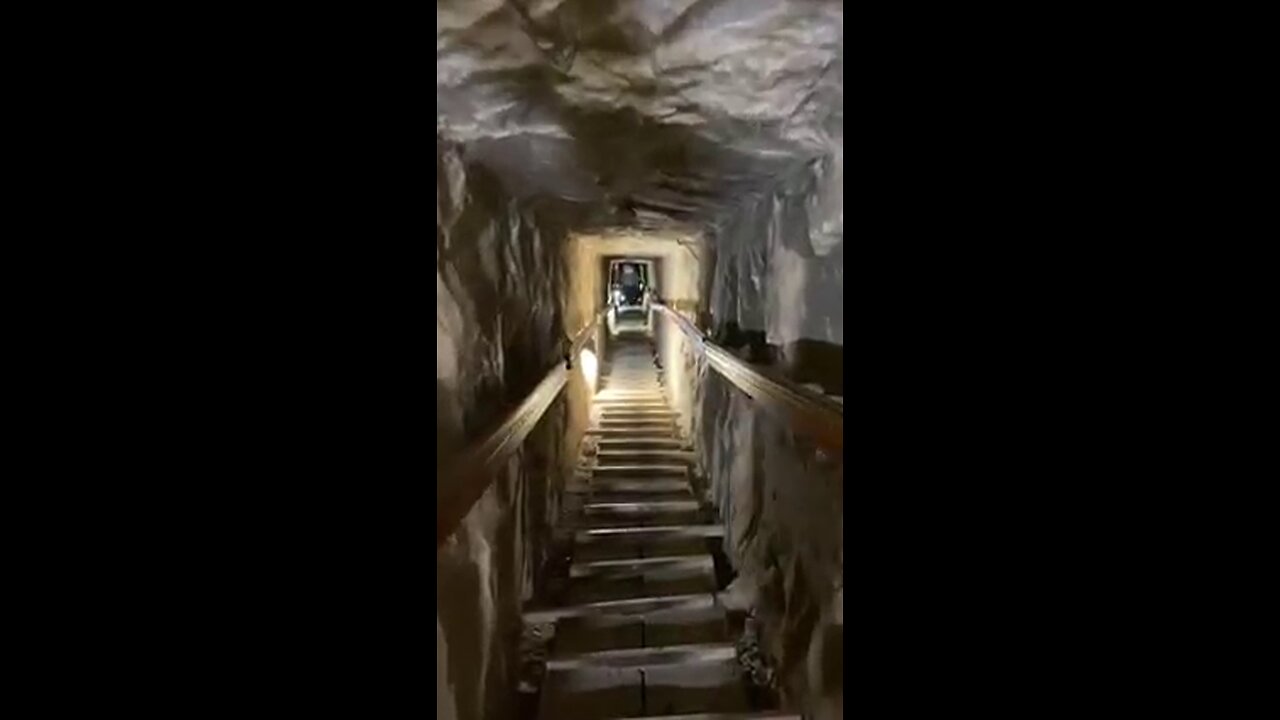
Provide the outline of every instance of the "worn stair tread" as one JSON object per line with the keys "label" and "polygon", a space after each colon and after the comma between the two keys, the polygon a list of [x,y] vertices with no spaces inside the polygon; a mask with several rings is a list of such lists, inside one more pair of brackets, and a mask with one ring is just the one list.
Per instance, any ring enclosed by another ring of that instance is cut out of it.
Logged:
{"label": "worn stair tread", "polygon": [[555,622],[553,656],[576,655],[589,652],[611,649],[644,647],[645,615],[626,615],[609,614],[603,615],[567,617]]}
{"label": "worn stair tread", "polygon": [[593,478],[588,484],[575,484],[566,487],[566,492],[578,494],[608,492],[619,493],[623,492],[634,493],[657,493],[690,491],[691,487],[687,479],[677,478],[652,477],[628,479],[620,478]]}
{"label": "worn stair tread", "polygon": [[675,449],[683,449],[687,447],[684,441],[679,438],[616,438],[610,437],[597,440],[597,451],[611,450],[660,449],[670,448]]}
{"label": "worn stair tread", "polygon": [[667,447],[684,448],[690,448],[682,438],[641,438],[609,437],[597,439],[597,449],[604,449],[615,448],[619,449],[634,448],[663,448]]}
{"label": "worn stair tread", "polygon": [[751,710],[741,670],[734,654],[724,659],[682,664],[646,665],[644,674],[645,690],[645,712],[683,713],[694,712],[737,712]]}
{"label": "worn stair tread", "polygon": [[[560,637],[562,631],[569,628],[592,630],[636,623],[643,623],[650,626],[672,627],[697,625],[707,623],[722,623],[727,627],[728,610],[703,595],[677,596],[677,602],[663,604],[659,607],[635,613],[609,612],[590,614],[567,615],[556,619],[556,636]],[[668,645],[691,644],[687,641],[663,643]],[[712,641],[695,640],[691,642],[718,642],[722,640]]]}
{"label": "worn stair tread", "polygon": [[580,530],[575,533],[575,542],[582,543],[596,542],[619,538],[691,537],[704,538],[723,537],[724,529],[721,525],[702,524],[692,525],[594,529]]}
{"label": "worn stair tread", "polygon": [[566,597],[571,602],[584,602],[647,597],[656,597],[681,595],[699,592],[713,592],[717,589],[713,567],[666,566],[647,569],[618,569],[614,572],[571,578]]}
{"label": "worn stair tread", "polygon": [[598,462],[612,464],[630,464],[657,463],[668,464],[677,463],[691,471],[695,460],[692,456],[684,456],[669,454],[659,457],[653,456],[647,457],[634,455],[623,452],[621,453],[613,453],[599,458]]}
{"label": "worn stair tread", "polygon": [[674,436],[674,425],[669,427],[635,428],[597,427],[587,428],[587,434],[613,437],[660,438],[670,438]]}
{"label": "worn stair tread", "polygon": [[727,613],[723,607],[690,609],[678,608],[651,612],[643,615],[644,625],[642,635],[643,644],[647,647],[656,647],[692,643],[710,643],[728,641],[731,637]]}
{"label": "worn stair tread", "polygon": [[[620,528],[591,528],[577,531],[573,540],[575,559],[582,561],[686,555],[700,555],[708,552],[715,537],[692,533],[659,532],[647,533],[638,532],[624,535],[586,535],[585,533],[611,530]],[[654,530],[663,526],[640,526],[633,529],[640,531]]]}
{"label": "worn stair tread", "polygon": [[[584,493],[584,497],[604,502],[622,502],[651,499],[668,500],[684,500],[693,499],[692,489],[687,487],[680,490],[639,492],[635,491],[601,491]],[[688,519],[680,522],[664,523],[664,525],[683,524],[690,522]]]}
{"label": "worn stair tread", "polygon": [[577,546],[575,550],[576,555],[581,561],[596,560],[638,558],[681,555],[685,556],[706,554],[711,550],[708,538],[692,537],[663,537],[654,539],[634,540],[622,540]]}
{"label": "worn stair tread", "polygon": [[655,410],[671,410],[669,403],[665,397],[655,395],[651,397],[619,397],[597,398],[594,402],[594,407],[602,411],[616,409]]}
{"label": "worn stair tread", "polygon": [[720,526],[686,524],[682,525],[638,525],[630,527],[605,527],[576,530],[573,535],[573,547],[574,559],[580,561],[704,554],[709,551],[711,543],[725,534]]}
{"label": "worn stair tread", "polygon": [[627,500],[602,502],[600,498],[590,496],[591,500],[570,517],[566,518],[566,523],[585,529],[625,528],[631,526],[660,527],[699,523],[702,517],[699,505],[690,495],[674,499],[666,498],[659,500]]}
{"label": "worn stair tread", "polygon": [[628,648],[597,651],[549,658],[547,662],[547,670],[558,670],[582,667],[646,667],[662,665],[709,663],[736,659],[735,645],[731,642],[675,645],[650,648]]}
{"label": "worn stair tread", "polygon": [[[587,515],[578,515],[565,521],[565,527],[572,530],[583,529],[613,529],[627,527],[658,527],[682,524],[695,523],[703,519],[699,510],[678,510],[676,511],[655,511],[643,513],[623,514],[608,514],[598,513]],[[598,555],[593,559],[602,559]]]}
{"label": "worn stair tread", "polygon": [[803,716],[797,715],[792,712],[783,712],[775,710],[759,710],[752,712],[697,712],[691,715],[646,715],[642,717],[631,717],[631,720],[804,720]]}
{"label": "worn stair tread", "polygon": [[693,608],[674,608],[636,614],[606,614],[564,617],[555,622],[553,655],[557,657],[601,650],[726,642],[731,639],[726,609],[716,606]]}
{"label": "worn stair tread", "polygon": [[613,446],[597,447],[596,458],[598,462],[609,462],[613,464],[636,464],[656,460],[668,460],[673,463],[691,461],[696,457],[693,451],[681,449],[673,444],[671,448],[617,448]]}
{"label": "worn stair tread", "polygon": [[672,475],[685,476],[688,472],[688,465],[678,464],[663,464],[659,463],[637,464],[600,464],[598,461],[592,470],[594,477],[609,476],[615,477],[620,476],[651,475]]}
{"label": "worn stair tread", "polygon": [[640,473],[674,473],[682,476],[689,471],[689,466],[681,462],[603,462],[596,456],[595,465],[591,469],[595,474],[606,473],[616,475],[620,474],[624,475],[633,471]]}
{"label": "worn stair tread", "polygon": [[657,611],[682,609],[687,610],[720,607],[715,593],[694,593],[690,594],[660,597],[649,597],[570,604],[562,606],[528,609],[522,614],[526,623],[554,622],[563,618],[608,614],[643,614]]}
{"label": "worn stair tread", "polygon": [[670,451],[657,451],[653,454],[646,455],[642,454],[637,454],[633,451],[609,451],[597,454],[597,463],[616,465],[621,464],[643,464],[648,463],[669,465],[678,464],[687,467],[696,462],[695,454],[675,450]]}
{"label": "worn stair tread", "polygon": [[[604,479],[585,484],[577,484],[566,487],[565,493],[576,496],[584,496],[594,502],[628,502],[648,500],[684,500],[691,497],[691,486],[687,480],[680,478],[656,478]],[[605,499],[604,495],[628,495],[625,500]]]}
{"label": "worn stair tread", "polygon": [[594,398],[586,455],[590,473],[567,487],[558,532],[571,556],[566,577],[558,578],[547,596],[565,603],[558,607],[528,608],[522,617],[529,623],[555,623],[541,690],[539,720],[661,720],[800,720],[794,713],[751,711],[745,679],[737,655],[727,609],[718,601],[714,544],[725,535],[723,526],[711,524],[689,481],[696,455],[680,428],[682,414],[671,406],[654,364],[652,344],[624,343],[603,359],[601,385]]}
{"label": "worn stair tread", "polygon": [[569,670],[547,674],[543,684],[539,715],[542,720],[605,720],[609,718],[627,717],[646,713],[643,704],[643,678],[640,668],[614,667],[577,667]]}
{"label": "worn stair tread", "polygon": [[577,562],[570,565],[570,578],[593,577],[646,573],[656,570],[666,570],[679,569],[714,572],[714,563],[711,555],[693,556],[666,556],[647,558],[633,558]]}
{"label": "worn stair tread", "polygon": [[731,659],[626,667],[606,666],[602,667],[563,665],[548,669],[541,711],[543,720],[604,720],[608,718],[631,717],[682,717],[678,713],[694,718],[732,718],[771,717],[767,714],[751,713],[742,681]]}
{"label": "worn stair tread", "polygon": [[[596,462],[610,465],[629,464],[637,464],[633,461],[612,459],[624,456],[630,457],[637,451],[660,453],[662,455],[655,455],[647,456],[644,462],[651,462],[650,458],[667,457],[672,458],[661,464],[681,465],[686,468],[694,458],[692,452],[680,449],[676,444],[651,447],[644,447],[636,449],[605,447],[598,448]],[[598,453],[604,453],[603,457]]]}
{"label": "worn stair tread", "polygon": [[586,514],[601,513],[631,513],[666,512],[688,510],[696,511],[700,508],[697,501],[690,499],[688,500],[651,500],[612,502],[604,502],[592,501],[585,504],[582,509]]}

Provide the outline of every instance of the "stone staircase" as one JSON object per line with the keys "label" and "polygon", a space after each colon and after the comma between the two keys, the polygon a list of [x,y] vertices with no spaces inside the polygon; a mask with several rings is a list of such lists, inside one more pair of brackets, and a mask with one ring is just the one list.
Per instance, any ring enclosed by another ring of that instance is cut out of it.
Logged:
{"label": "stone staircase", "polygon": [[740,668],[725,608],[718,601],[715,563],[710,549],[722,538],[722,529],[695,499],[689,480],[690,453],[677,434],[676,414],[670,409],[659,385],[648,339],[619,342],[593,409],[594,468],[586,484],[568,488],[562,533],[570,538],[571,558],[552,607],[526,612],[526,621],[553,625],[538,711],[539,720],[604,720],[610,718],[662,718],[688,720],[767,718],[801,720],[799,715],[753,710],[748,686]]}

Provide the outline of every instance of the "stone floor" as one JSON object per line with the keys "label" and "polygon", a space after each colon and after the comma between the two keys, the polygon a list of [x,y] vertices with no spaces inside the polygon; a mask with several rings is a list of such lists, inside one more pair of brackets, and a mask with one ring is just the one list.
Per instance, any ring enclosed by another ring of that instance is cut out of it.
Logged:
{"label": "stone floor", "polygon": [[526,613],[527,622],[553,623],[553,637],[541,689],[539,720],[605,720],[611,718],[661,718],[685,720],[768,718],[799,720],[799,715],[751,709],[724,607],[718,602],[715,569],[710,549],[722,537],[722,528],[712,522],[694,497],[687,472],[691,454],[676,432],[676,418],[659,385],[648,338],[637,338],[617,344],[595,402],[591,443],[596,450],[590,479],[570,489],[563,530],[572,540],[572,557],[565,583],[549,606]]}

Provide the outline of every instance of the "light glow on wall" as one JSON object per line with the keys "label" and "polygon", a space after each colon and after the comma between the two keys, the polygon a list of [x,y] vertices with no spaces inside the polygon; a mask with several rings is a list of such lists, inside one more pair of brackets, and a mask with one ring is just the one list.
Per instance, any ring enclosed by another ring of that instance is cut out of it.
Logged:
{"label": "light glow on wall", "polygon": [[580,353],[578,366],[580,367],[592,394],[594,394],[597,388],[598,366],[598,357],[589,349],[584,348]]}

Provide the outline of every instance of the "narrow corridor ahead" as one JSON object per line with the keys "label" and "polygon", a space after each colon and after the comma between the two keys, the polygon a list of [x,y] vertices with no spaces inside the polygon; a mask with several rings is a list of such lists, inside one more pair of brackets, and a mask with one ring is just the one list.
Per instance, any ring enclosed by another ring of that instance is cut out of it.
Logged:
{"label": "narrow corridor ahead", "polygon": [[587,484],[569,487],[564,515],[572,550],[566,578],[551,595],[552,608],[527,614],[526,621],[554,622],[554,636],[543,682],[539,715],[542,720],[601,720],[607,718],[667,717],[693,713],[723,713],[698,718],[800,718],[796,715],[752,711],[748,688],[739,665],[726,611],[717,598],[717,570],[711,551],[724,534],[710,510],[697,501],[688,476],[691,453],[677,432],[676,418],[660,386],[649,337],[625,332],[616,343],[593,408],[588,454],[594,446],[594,462]]}

